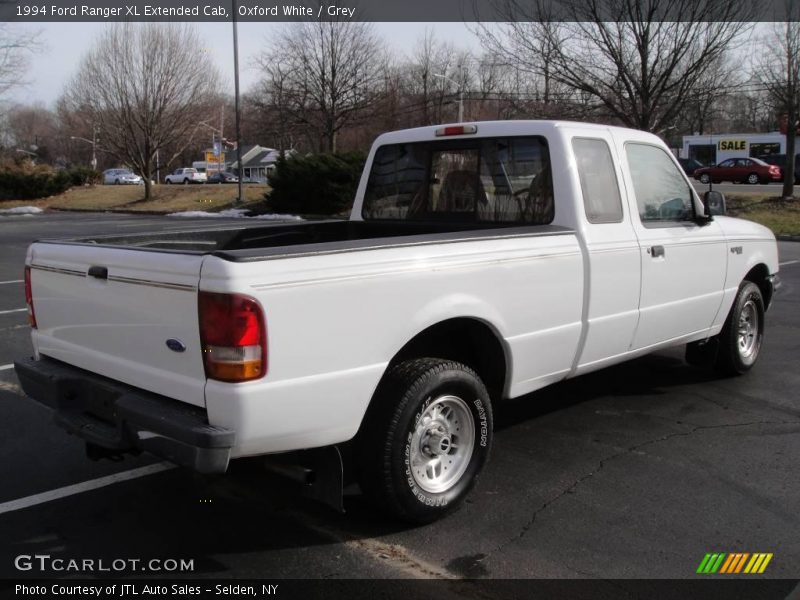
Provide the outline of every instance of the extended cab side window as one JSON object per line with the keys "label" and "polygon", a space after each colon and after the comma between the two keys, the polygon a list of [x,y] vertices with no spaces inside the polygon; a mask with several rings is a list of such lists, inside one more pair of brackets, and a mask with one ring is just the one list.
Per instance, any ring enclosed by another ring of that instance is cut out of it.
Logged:
{"label": "extended cab side window", "polygon": [[623,219],[622,202],[614,165],[608,145],[603,139],[575,138],[572,142],[573,149],[576,159],[581,186],[585,212],[587,219],[590,223],[620,223]]}
{"label": "extended cab side window", "polygon": [[626,146],[626,153],[638,209],[642,223],[646,226],[666,225],[678,222],[687,222],[694,220],[694,211],[692,190],[679,169],[666,151],[660,147],[647,144],[628,142]]}

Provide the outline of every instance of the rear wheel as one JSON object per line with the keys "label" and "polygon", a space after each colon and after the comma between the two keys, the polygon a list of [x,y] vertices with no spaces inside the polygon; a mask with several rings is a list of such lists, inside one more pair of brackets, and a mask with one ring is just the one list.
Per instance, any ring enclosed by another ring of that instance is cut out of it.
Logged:
{"label": "rear wheel", "polygon": [[731,374],[741,374],[751,369],[757,361],[763,341],[764,329],[764,303],[762,294],[759,287],[755,283],[745,280],[741,284],[733,305],[719,336],[719,350],[717,355],[716,366],[721,371]]}
{"label": "rear wheel", "polygon": [[183,183],[184,185],[188,185],[189,184],[189,180],[188,178],[184,178]]}
{"label": "rear wheel", "polygon": [[492,412],[488,392],[477,374],[466,365],[442,359],[422,358],[400,363],[389,371],[382,381],[364,420],[356,442],[360,484],[364,492],[375,504],[395,517],[409,522],[424,523],[433,521],[452,511],[462,502],[474,485],[489,455],[492,436]]}
{"label": "rear wheel", "polygon": [[747,179],[747,183],[752,184],[756,184],[760,183],[760,178],[758,174],[756,173],[752,173],[748,175]]}

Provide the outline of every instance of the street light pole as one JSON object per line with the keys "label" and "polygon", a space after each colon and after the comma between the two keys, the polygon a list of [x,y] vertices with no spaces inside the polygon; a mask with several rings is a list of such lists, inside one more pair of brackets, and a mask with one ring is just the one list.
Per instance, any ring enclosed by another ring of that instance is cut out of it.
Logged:
{"label": "street light pole", "polygon": [[[455,84],[459,91],[459,98],[458,121],[459,123],[463,122],[464,118],[463,103],[463,82],[458,82],[447,76],[442,74],[434,74],[434,76],[443,79],[447,80]],[[459,68],[462,75],[462,81],[463,79],[463,65],[460,65]]]}
{"label": "street light pole", "polygon": [[243,151],[240,124],[240,95],[239,72],[238,47],[238,28],[237,24],[238,6],[237,0],[232,0],[233,16],[232,14],[233,28],[234,73],[235,99],[235,119],[236,139],[237,161],[239,169],[238,178],[238,197],[237,202],[241,204],[244,200],[243,195]]}
{"label": "street light pole", "polygon": [[35,160],[39,156],[34,152],[18,148],[17,147],[14,151],[26,154],[30,156]]}
{"label": "street light pole", "polygon": [[96,171],[97,169],[96,147],[97,135],[97,128],[93,124],[92,152],[92,158],[91,162],[92,170]]}
{"label": "street light pole", "polygon": [[96,170],[97,166],[96,149],[96,144],[97,140],[96,135],[96,128],[93,131],[93,139],[91,140],[82,137],[76,136],[70,136],[70,140],[77,140],[85,142],[92,145],[92,154],[91,165],[93,170]]}

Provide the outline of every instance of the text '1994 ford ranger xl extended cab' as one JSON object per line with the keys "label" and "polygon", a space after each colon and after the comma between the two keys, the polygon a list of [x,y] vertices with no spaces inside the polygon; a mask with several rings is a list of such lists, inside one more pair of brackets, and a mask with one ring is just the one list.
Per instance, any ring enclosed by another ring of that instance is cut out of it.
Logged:
{"label": "text '1994 ford ranger xl extended cab'", "polygon": [[15,363],[25,393],[54,410],[58,423],[87,442],[94,456],[144,450],[204,473],[225,473],[231,459],[350,444],[361,489],[390,513],[405,520],[426,523],[448,512],[467,496],[487,458],[492,440],[492,404],[671,345],[686,344],[688,362],[713,364],[730,373],[745,373],[758,358],[779,264],[774,234],[757,224],[710,213],[725,200],[715,192],[699,198],[671,153],[655,135],[627,129],[567,122],[506,121],[418,128],[380,135],[371,149],[349,221],[306,222],[197,231],[36,242],[28,249],[25,278],[35,356]]}

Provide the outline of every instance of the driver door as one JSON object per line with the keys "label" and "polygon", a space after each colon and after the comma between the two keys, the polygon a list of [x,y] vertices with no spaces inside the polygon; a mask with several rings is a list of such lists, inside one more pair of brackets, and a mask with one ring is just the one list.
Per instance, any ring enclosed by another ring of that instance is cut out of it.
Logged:
{"label": "driver door", "polygon": [[626,142],[624,146],[625,165],[624,174],[634,229],[638,238],[641,263],[641,293],[639,303],[639,321],[631,349],[643,349],[708,329],[714,320],[722,300],[727,264],[727,248],[721,228],[714,222],[701,226],[694,221],[696,204],[693,190],[673,158],[663,148],[643,142]]}

